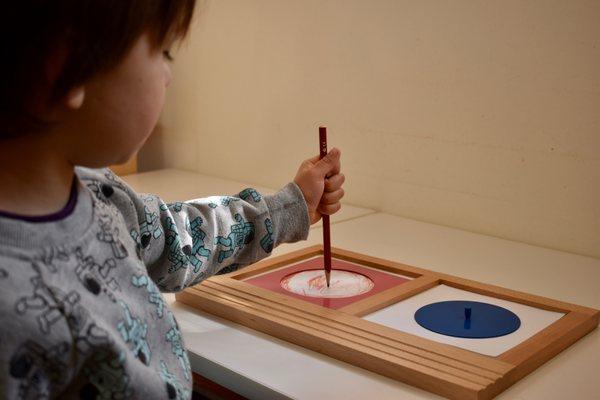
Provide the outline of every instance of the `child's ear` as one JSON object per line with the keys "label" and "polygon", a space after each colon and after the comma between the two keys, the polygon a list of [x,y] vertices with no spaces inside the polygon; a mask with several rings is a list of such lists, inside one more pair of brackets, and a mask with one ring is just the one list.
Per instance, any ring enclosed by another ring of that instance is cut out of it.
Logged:
{"label": "child's ear", "polygon": [[70,109],[74,110],[78,110],[82,106],[85,99],[85,85],[81,85],[72,88],[68,91],[65,97],[65,105]]}

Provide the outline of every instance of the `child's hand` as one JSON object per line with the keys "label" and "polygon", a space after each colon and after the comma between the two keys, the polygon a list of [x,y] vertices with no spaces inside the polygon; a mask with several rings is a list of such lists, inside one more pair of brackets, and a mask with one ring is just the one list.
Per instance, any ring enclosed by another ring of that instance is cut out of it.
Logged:
{"label": "child's hand", "polygon": [[319,160],[319,156],[305,160],[301,165],[294,180],[301,190],[307,203],[311,224],[318,222],[323,215],[331,215],[337,212],[341,207],[340,200],[344,195],[344,191],[342,188],[345,178],[340,172],[341,165],[340,161],[341,153],[337,148],[333,148],[323,159]]}

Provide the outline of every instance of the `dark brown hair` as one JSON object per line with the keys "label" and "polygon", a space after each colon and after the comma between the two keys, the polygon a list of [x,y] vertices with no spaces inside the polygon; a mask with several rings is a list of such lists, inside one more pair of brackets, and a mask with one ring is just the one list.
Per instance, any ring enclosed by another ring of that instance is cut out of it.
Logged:
{"label": "dark brown hair", "polygon": [[[166,40],[184,38],[190,25],[196,0],[12,0],[2,7],[0,15],[0,52],[2,56],[0,63],[0,139],[42,128],[45,124],[31,116],[30,104],[38,96],[47,96],[49,101],[54,101],[67,93],[69,89],[85,82],[97,73],[115,66],[126,54],[143,33],[149,32],[153,46],[163,46]],[[48,85],[46,75],[49,55],[61,49],[66,52],[66,58],[56,80],[45,94],[39,89]]]}

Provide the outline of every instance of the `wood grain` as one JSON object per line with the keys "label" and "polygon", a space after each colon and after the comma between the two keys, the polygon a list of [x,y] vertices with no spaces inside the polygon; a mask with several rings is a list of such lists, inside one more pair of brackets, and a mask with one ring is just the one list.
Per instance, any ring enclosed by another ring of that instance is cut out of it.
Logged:
{"label": "wood grain", "polygon": [[361,317],[396,303],[401,300],[411,297],[435,286],[440,283],[438,278],[430,276],[421,276],[413,280],[391,288],[362,300],[340,308],[339,311],[352,315]]}
{"label": "wood grain", "polygon": [[180,295],[180,300],[187,304],[247,326],[273,335],[282,339],[370,370],[450,398],[461,399],[479,399],[478,394],[500,379],[499,374],[496,380],[484,376],[490,372],[483,370],[477,373],[435,362],[430,359],[415,360],[392,351],[384,351],[372,346],[366,346],[355,339],[349,339],[346,335],[314,327],[314,323],[302,321],[294,317],[287,317],[280,313],[270,311],[268,307],[261,307],[250,301],[200,285]]}
{"label": "wood grain", "polygon": [[[599,312],[593,309],[452,276],[332,247],[332,257],[381,270],[413,277],[413,280],[337,310],[325,308],[309,302],[267,290],[243,281],[248,278],[322,254],[322,246],[313,246],[292,253],[266,260],[230,274],[213,277],[176,295],[178,301],[301,346],[386,376],[452,399],[491,399],[598,326]],[[413,335],[365,320],[360,317],[419,293],[440,283],[469,291],[553,311],[564,312],[565,316],[537,334],[498,357],[491,357]]]}

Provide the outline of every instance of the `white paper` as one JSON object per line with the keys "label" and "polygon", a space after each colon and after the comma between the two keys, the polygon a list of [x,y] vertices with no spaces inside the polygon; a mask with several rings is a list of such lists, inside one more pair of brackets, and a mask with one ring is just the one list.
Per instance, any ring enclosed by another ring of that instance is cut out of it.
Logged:
{"label": "white paper", "polygon": [[[378,323],[405,332],[429,339],[434,341],[451,345],[486,355],[495,357],[514,347],[561,318],[565,314],[545,310],[509,301],[478,294],[444,285],[439,285],[414,296],[365,316],[363,318],[369,321]],[[465,300],[482,302],[492,304],[508,309],[517,315],[521,321],[521,326],[515,332],[501,337],[481,339],[467,338],[460,338],[442,335],[428,330],[420,326],[414,319],[415,312],[423,306],[433,303],[453,300]]]}

